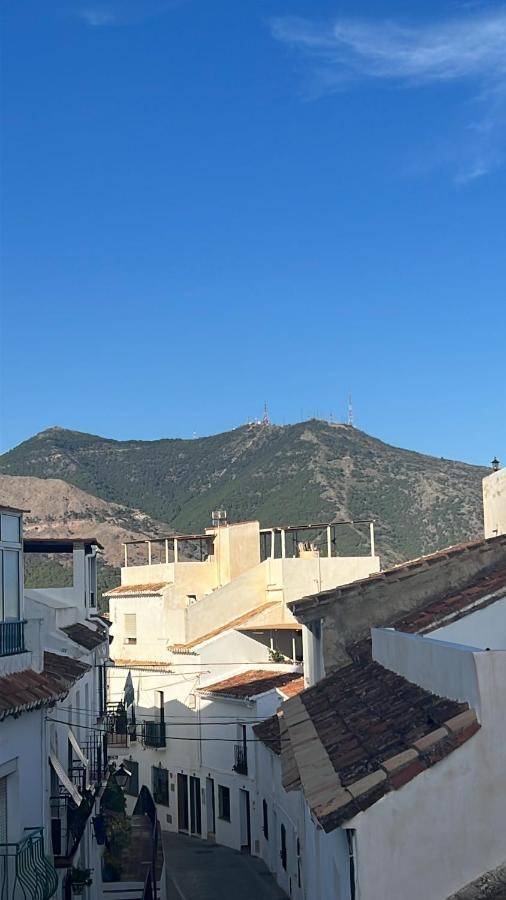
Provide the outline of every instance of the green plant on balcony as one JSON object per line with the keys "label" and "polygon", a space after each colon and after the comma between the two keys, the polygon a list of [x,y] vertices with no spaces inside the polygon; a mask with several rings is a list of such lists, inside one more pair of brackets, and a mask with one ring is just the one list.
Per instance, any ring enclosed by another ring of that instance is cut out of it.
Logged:
{"label": "green plant on balcony", "polygon": [[92,884],[91,869],[78,866],[76,867],[72,867],[70,875],[71,886],[74,894],[82,894],[86,886],[90,886]]}
{"label": "green plant on balcony", "polygon": [[282,663],[287,661],[285,656],[282,652],[277,649],[269,649],[269,661],[276,663]]}

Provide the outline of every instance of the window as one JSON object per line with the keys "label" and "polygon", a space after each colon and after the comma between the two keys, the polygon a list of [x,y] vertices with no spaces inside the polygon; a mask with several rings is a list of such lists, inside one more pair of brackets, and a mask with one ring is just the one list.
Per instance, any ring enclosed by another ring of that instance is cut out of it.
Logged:
{"label": "window", "polygon": [[123,762],[125,767],[131,774],[125,787],[125,793],[131,796],[137,797],[139,790],[139,762],[129,759],[124,759]]}
{"label": "window", "polygon": [[19,570],[20,554],[18,550],[8,550],[4,549],[1,554],[2,560],[3,613],[2,618],[5,620],[19,620],[20,616],[20,574]]}
{"label": "window", "polygon": [[168,806],[169,804],[169,793],[168,772],[169,771],[159,766],[152,766],[152,791],[154,800],[156,803]]}
{"label": "window", "polygon": [[137,644],[136,619],[136,613],[125,613],[124,616],[124,644]]}
{"label": "window", "polygon": [[230,792],[229,788],[218,784],[219,818],[223,820],[230,822]]}
{"label": "window", "polygon": [[281,824],[280,835],[281,833],[281,847],[280,854],[282,866],[286,872],[287,866],[287,858],[286,835],[286,830],[284,824]]}
{"label": "window", "polygon": [[269,829],[268,808],[267,803],[265,799],[263,801],[263,830],[265,839],[268,840],[269,838]]}
{"label": "window", "polygon": [[20,517],[15,515],[7,514],[2,514],[0,521],[0,538],[2,542],[20,544]]}

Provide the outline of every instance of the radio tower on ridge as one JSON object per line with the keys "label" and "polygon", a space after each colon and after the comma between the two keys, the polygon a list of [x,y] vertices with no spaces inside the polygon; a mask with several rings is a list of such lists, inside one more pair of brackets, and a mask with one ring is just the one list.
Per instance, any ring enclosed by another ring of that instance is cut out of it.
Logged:
{"label": "radio tower on ridge", "polygon": [[348,399],[348,415],[347,424],[352,427],[354,427],[353,413],[352,396],[350,392]]}
{"label": "radio tower on ridge", "polygon": [[270,424],[270,418],[269,420],[267,401],[265,401],[264,404],[264,413],[262,418],[261,423],[264,427]]}

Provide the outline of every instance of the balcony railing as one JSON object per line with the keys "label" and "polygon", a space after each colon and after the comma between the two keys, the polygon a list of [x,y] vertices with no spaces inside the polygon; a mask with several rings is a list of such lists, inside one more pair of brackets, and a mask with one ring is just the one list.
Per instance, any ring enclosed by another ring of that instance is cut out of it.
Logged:
{"label": "balcony railing", "polygon": [[44,850],[43,829],[31,829],[20,842],[0,844],[0,900],[48,900],[56,893],[58,886],[58,878],[55,868],[45,855]]}
{"label": "balcony railing", "polygon": [[143,729],[143,739],[145,746],[156,748],[162,748],[166,746],[165,723],[157,721],[145,721]]}
{"label": "balcony railing", "polygon": [[125,708],[122,703],[108,704],[105,727],[107,738],[107,744],[110,749],[118,747],[126,748],[128,745],[128,720]]}
{"label": "balcony railing", "polygon": [[247,750],[245,746],[241,744],[236,744],[234,748],[234,757],[235,759],[233,769],[237,774],[247,775],[248,773]]}
{"label": "balcony railing", "polygon": [[16,621],[0,621],[0,656],[6,656],[25,652],[24,633],[24,620]]}

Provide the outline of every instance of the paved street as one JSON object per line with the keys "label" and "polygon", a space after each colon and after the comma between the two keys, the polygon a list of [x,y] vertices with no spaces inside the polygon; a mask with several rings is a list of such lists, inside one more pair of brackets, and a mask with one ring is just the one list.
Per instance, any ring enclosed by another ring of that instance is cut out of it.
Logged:
{"label": "paved street", "polygon": [[239,897],[243,900],[285,900],[286,896],[279,888],[262,861],[258,859],[221,846],[181,835],[163,832],[163,842],[167,876],[167,900],[222,900],[226,898]]}

